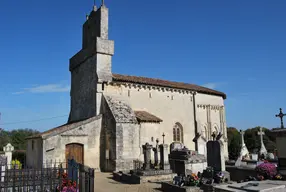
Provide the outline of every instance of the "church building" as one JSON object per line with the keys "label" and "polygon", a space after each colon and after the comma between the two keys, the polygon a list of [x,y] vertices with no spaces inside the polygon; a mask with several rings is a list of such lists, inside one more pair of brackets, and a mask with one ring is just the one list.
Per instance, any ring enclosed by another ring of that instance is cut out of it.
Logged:
{"label": "church building", "polygon": [[82,49],[70,59],[69,70],[71,74],[71,88],[70,92],[71,108],[67,123],[63,125],[28,138],[26,166],[35,167],[40,167],[47,161],[65,161],[70,157],[75,158],[77,162],[82,163],[99,171],[116,171],[131,170],[134,160],[143,160],[143,151],[142,146],[146,143],[156,146],[156,139],[160,144],[164,143],[169,145],[173,142],[181,142],[189,149],[198,151],[198,153],[206,155],[206,142],[212,139],[212,135],[221,133],[220,142],[224,149],[225,158],[228,159],[226,122],[224,100],[227,95],[221,92],[197,85],[152,78],[118,74],[112,72],[112,57],[114,53],[114,41],[108,39],[108,8],[103,4],[98,8],[94,7],[83,26]]}

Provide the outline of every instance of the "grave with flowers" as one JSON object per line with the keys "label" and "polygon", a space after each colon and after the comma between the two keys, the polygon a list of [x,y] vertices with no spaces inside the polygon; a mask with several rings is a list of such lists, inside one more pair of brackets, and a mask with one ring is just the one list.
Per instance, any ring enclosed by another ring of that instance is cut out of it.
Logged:
{"label": "grave with flowers", "polygon": [[162,190],[166,192],[173,191],[205,191],[205,192],[214,190],[214,186],[229,182],[230,180],[229,173],[225,169],[225,163],[223,154],[223,147],[220,142],[216,140],[217,141],[208,141],[207,146],[208,154],[207,163],[208,167],[205,168],[202,172],[195,169],[186,170],[185,172],[181,172],[170,182],[163,182],[161,185]]}

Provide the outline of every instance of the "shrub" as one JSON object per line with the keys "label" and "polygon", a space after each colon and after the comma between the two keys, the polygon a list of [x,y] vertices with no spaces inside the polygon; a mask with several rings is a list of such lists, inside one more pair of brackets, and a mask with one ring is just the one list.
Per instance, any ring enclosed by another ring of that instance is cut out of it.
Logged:
{"label": "shrub", "polygon": [[263,163],[259,165],[255,168],[256,171],[259,176],[263,176],[264,179],[273,179],[277,174],[277,170],[275,165],[270,163],[264,162],[266,163]]}
{"label": "shrub", "polygon": [[22,165],[20,161],[16,159],[14,161],[13,159],[11,163],[12,165],[12,169],[21,169],[22,167]]}

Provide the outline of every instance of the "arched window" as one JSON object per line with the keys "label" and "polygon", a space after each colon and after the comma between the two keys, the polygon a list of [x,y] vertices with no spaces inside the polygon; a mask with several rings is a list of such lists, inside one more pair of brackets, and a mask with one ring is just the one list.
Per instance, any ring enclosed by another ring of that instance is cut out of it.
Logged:
{"label": "arched window", "polygon": [[180,123],[176,123],[173,128],[173,141],[175,142],[179,142],[183,143],[183,128],[181,124]]}

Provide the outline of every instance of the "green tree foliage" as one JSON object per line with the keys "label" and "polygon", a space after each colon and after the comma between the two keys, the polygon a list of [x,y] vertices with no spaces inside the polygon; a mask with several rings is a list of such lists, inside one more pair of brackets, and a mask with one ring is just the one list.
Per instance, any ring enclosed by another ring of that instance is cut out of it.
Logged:
{"label": "green tree foliage", "polygon": [[228,128],[227,129],[228,144],[229,158],[229,159],[236,160],[238,158],[240,151],[241,146],[240,135],[239,131],[235,128],[234,127],[230,127]]}
{"label": "green tree foliage", "polygon": [[[260,137],[258,134],[260,127],[259,126],[245,130],[245,142],[249,152],[259,152],[261,146],[261,142]],[[263,141],[266,148],[268,152],[274,152],[275,148],[276,149],[275,139],[276,138],[271,135],[271,131],[268,129],[264,127],[262,127],[262,129],[265,134],[263,137]]]}
{"label": "green tree foliage", "polygon": [[0,151],[2,151],[4,146],[8,144],[6,143],[10,143],[14,146],[15,150],[26,150],[26,138],[35,134],[39,133],[40,132],[30,129],[18,129],[16,130],[8,131],[4,131],[4,130],[0,132]]}

